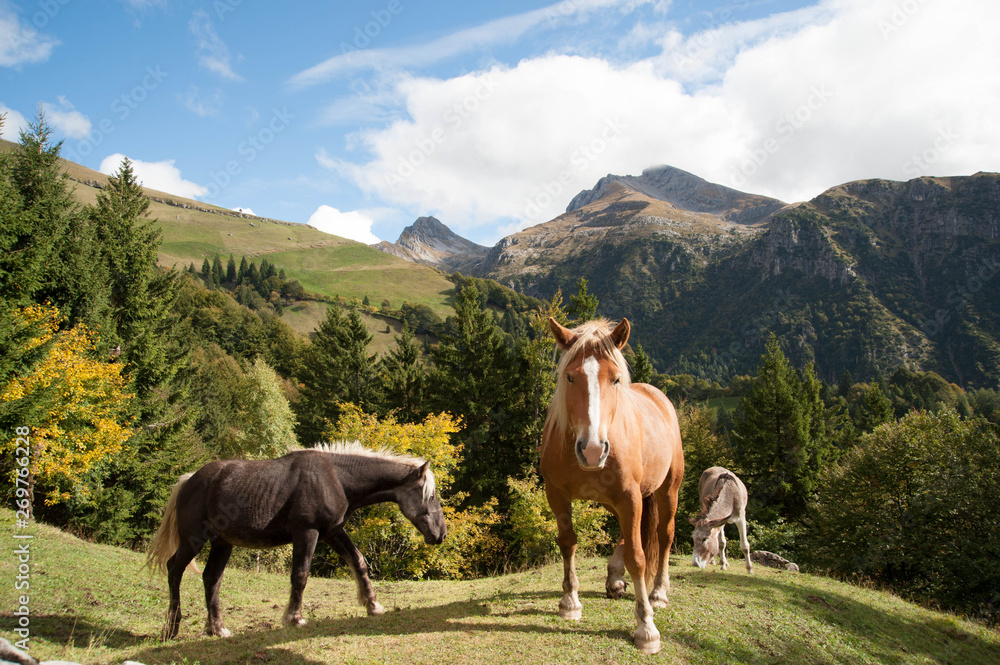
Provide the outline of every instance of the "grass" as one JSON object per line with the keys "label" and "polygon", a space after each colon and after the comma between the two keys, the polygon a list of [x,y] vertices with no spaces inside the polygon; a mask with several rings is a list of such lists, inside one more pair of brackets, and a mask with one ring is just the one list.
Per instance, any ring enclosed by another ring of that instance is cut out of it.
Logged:
{"label": "grass", "polygon": [[[150,665],[164,663],[407,663],[641,663],[997,663],[1000,659],[1000,634],[977,624],[908,603],[892,595],[813,576],[757,567],[757,574],[750,578],[735,561],[731,571],[697,570],[685,559],[673,556],[670,606],[655,613],[663,647],[658,656],[643,657],[630,645],[634,621],[632,600],[610,601],[603,596],[604,561],[585,557],[578,564],[584,613],[581,622],[565,622],[554,614],[560,597],[561,565],[554,564],[525,572],[471,581],[376,582],[376,589],[387,613],[380,617],[367,617],[355,601],[352,580],[311,578],[305,596],[306,627],[292,630],[279,624],[290,586],[286,576],[227,569],[221,595],[224,617],[234,636],[225,640],[202,635],[205,615],[200,578],[186,574],[182,591],[184,618],[179,639],[164,643],[157,640],[166,609],[166,581],[142,570],[142,554],[84,542],[46,525],[33,525],[31,547],[31,654],[41,659],[66,659],[90,664],[119,663],[128,658]],[[1,634],[10,640],[15,590],[6,582]],[[0,558],[0,579],[13,580],[16,557],[9,552]],[[13,513],[0,508],[3,523],[13,524]]]}

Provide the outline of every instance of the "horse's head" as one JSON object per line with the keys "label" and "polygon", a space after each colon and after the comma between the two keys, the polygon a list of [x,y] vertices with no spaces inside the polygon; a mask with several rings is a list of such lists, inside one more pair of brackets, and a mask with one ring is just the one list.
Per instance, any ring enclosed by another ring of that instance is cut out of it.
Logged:
{"label": "horse's head", "polygon": [[693,549],[692,564],[699,568],[703,568],[719,554],[719,541],[717,529],[724,526],[726,519],[714,520],[708,520],[704,518],[696,518],[690,517],[689,522],[695,527],[692,536],[694,545]]}
{"label": "horse's head", "polygon": [[397,502],[403,515],[413,523],[423,536],[427,544],[440,544],[446,536],[447,526],[436,491],[434,475],[429,466],[429,462],[424,462],[420,467],[415,469],[401,486],[396,491]]}
{"label": "horse's head", "polygon": [[575,435],[575,453],[580,466],[585,469],[603,469],[611,449],[608,435],[609,425],[620,400],[624,399],[630,383],[629,369],[621,352],[629,337],[630,323],[624,318],[612,331],[607,321],[601,320],[590,322],[570,331],[550,317],[549,324],[558,346],[565,352],[559,364],[557,388],[553,400],[557,423]]}

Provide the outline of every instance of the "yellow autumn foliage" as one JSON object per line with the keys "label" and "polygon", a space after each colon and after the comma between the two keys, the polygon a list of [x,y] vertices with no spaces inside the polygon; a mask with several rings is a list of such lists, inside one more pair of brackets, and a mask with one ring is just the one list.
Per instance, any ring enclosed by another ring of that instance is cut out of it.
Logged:
{"label": "yellow autumn foliage", "polygon": [[446,413],[429,415],[422,423],[399,423],[391,416],[381,420],[352,404],[342,404],[342,413],[336,425],[323,434],[330,440],[357,440],[369,448],[422,457],[430,462],[442,498],[442,508],[448,527],[448,535],[441,545],[427,546],[418,532],[393,505],[378,505],[356,512],[348,529],[352,539],[363,554],[375,575],[392,578],[415,578],[428,577],[457,579],[473,577],[495,563],[503,548],[493,529],[500,519],[495,499],[482,506],[459,509],[465,495],[449,495],[454,471],[459,462],[460,445],[451,444],[450,435],[460,430],[460,422]]}
{"label": "yellow autumn foliage", "polygon": [[[132,395],[126,392],[126,381],[120,364],[95,359],[97,335],[81,323],[68,330],[59,331],[62,318],[57,308],[47,305],[34,305],[17,310],[14,324],[34,331],[23,344],[22,352],[48,345],[42,357],[25,373],[15,375],[0,391],[0,403],[21,413],[30,414],[31,422],[24,423],[30,430],[31,468],[36,484],[46,489],[46,504],[51,505],[67,500],[75,493],[84,497],[89,494],[84,478],[95,464],[121,452],[124,443],[133,433],[126,415]],[[13,452],[19,444],[13,437],[4,443],[5,447]]]}

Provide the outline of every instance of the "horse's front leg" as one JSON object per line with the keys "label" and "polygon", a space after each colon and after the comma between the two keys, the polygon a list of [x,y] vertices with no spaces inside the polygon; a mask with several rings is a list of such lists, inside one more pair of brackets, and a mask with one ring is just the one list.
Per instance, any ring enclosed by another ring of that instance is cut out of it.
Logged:
{"label": "horse's front leg", "polygon": [[575,553],[577,542],[577,537],[573,529],[571,501],[566,497],[550,486],[546,484],[546,493],[549,504],[556,518],[558,531],[557,540],[563,560],[564,577],[563,582],[563,596],[560,601],[558,615],[564,619],[579,620],[582,616],[582,606],[578,595],[579,583],[575,571]]}
{"label": "horse's front leg", "polygon": [[307,623],[301,614],[301,607],[304,590],[308,580],[310,567],[318,537],[318,531],[314,529],[307,529],[293,535],[293,557],[291,575],[291,590],[290,601],[283,617],[284,623],[294,626],[303,626]]}
{"label": "horse's front leg", "polygon": [[208,559],[203,574],[203,579],[208,616],[206,622],[206,634],[213,636],[229,637],[232,633],[224,627],[221,615],[219,601],[219,593],[223,572],[232,552],[233,546],[219,538],[212,543]]}
{"label": "horse's front leg", "polygon": [[363,556],[343,529],[339,529],[326,540],[349,565],[357,583],[357,593],[358,603],[366,607],[368,615],[380,615],[384,613],[383,607],[377,602],[375,592],[369,576],[368,567]]}
{"label": "horse's front leg", "polygon": [[646,561],[643,547],[641,530],[642,498],[637,488],[631,495],[626,496],[624,501],[616,511],[620,517],[620,527],[625,540],[625,565],[632,579],[636,602],[635,611],[637,626],[633,636],[634,645],[643,653],[648,654],[658,653],[660,647],[660,635],[653,621],[653,608],[647,595],[646,572]]}
{"label": "horse's front leg", "polygon": [[725,536],[725,528],[724,525],[719,527],[718,534],[718,540],[720,564],[721,570],[728,570],[729,566],[726,554],[726,550],[727,540]]}

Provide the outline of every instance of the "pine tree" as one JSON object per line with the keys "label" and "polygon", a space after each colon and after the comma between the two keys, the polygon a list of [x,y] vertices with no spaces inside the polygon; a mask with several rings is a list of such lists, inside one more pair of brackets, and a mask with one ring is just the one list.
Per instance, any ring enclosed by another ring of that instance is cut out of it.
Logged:
{"label": "pine tree", "polygon": [[216,287],[220,286],[224,282],[225,276],[222,265],[220,256],[217,252],[213,258],[212,269],[212,279]]}
{"label": "pine tree", "polygon": [[759,520],[767,522],[780,517],[794,520],[802,517],[818,478],[820,463],[825,456],[824,424],[818,383],[809,367],[804,382],[791,366],[772,333],[755,377],[749,384],[740,402],[732,433],[737,461],[740,466]]}
{"label": "pine tree", "polygon": [[632,360],[632,383],[651,383],[654,372],[651,361],[645,352],[641,344],[637,344],[634,356]]}
{"label": "pine tree", "polygon": [[461,417],[463,428],[457,439],[463,444],[463,460],[456,487],[470,494],[470,501],[478,505],[496,496],[504,506],[509,492],[506,477],[523,477],[533,458],[538,441],[535,432],[541,421],[537,400],[539,376],[534,363],[549,358],[547,348],[541,352],[524,337],[509,345],[493,314],[484,308],[477,287],[468,284],[460,292],[455,302],[454,332],[440,335],[440,343],[432,351],[434,366],[430,380],[432,394],[429,400],[433,411],[445,411]]}
{"label": "pine tree", "polygon": [[305,445],[315,445],[329,424],[336,422],[341,410],[338,403],[350,402],[369,412],[378,408],[378,385],[374,357],[367,355],[367,345],[372,339],[356,311],[345,317],[336,305],[328,307],[326,317],[315,332],[311,346],[306,353],[303,382],[297,413],[299,424],[296,430],[300,441]]}
{"label": "pine tree", "polygon": [[588,283],[586,278],[581,277],[578,283],[578,293],[570,296],[570,304],[566,309],[567,314],[578,322],[582,322],[590,320],[594,318],[599,304],[598,299],[593,295],[588,292]]}
{"label": "pine tree", "polygon": [[237,275],[236,282],[237,286],[245,283],[249,269],[249,265],[244,255],[241,260]]}
{"label": "pine tree", "polygon": [[396,419],[403,422],[420,422],[426,415],[427,371],[421,362],[421,349],[408,325],[404,322],[401,333],[395,336],[396,347],[383,357],[380,362],[382,391],[386,408],[394,412]]}
{"label": "pine tree", "polygon": [[2,298],[13,303],[50,302],[58,307],[68,326],[84,323],[101,337],[99,352],[104,353],[112,340],[105,334],[110,313],[107,290],[107,272],[99,258],[100,250],[93,229],[72,196],[58,160],[61,143],[51,144],[52,130],[40,110],[38,115],[20,135],[20,146],[9,162],[9,183],[18,195],[4,206],[19,206],[21,213],[8,212],[12,226],[0,232],[5,251],[0,259],[0,271],[5,287]]}
{"label": "pine tree", "polygon": [[231,284],[235,284],[237,280],[237,270],[233,254],[230,254],[226,268],[225,281]]}
{"label": "pine tree", "polygon": [[207,257],[203,261],[200,274],[201,278],[205,281],[206,285],[211,284],[211,280],[212,272],[211,265]]}

